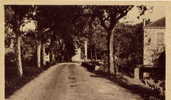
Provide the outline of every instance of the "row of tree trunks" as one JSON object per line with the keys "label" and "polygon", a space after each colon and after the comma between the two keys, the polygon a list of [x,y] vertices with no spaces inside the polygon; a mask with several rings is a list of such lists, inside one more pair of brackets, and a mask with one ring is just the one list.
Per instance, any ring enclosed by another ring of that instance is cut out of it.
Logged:
{"label": "row of tree trunks", "polygon": [[[21,51],[21,43],[22,37],[21,36],[17,36],[17,47],[16,45],[17,49],[16,47],[17,55],[17,63],[18,73],[21,78],[23,75],[23,68],[22,64]],[[41,66],[41,42],[38,42],[37,49],[37,65],[39,69]]]}
{"label": "row of tree trunks", "polygon": [[[113,54],[114,50],[113,41],[114,37],[112,36],[114,35],[113,32],[111,32],[109,38],[109,59],[108,57],[109,61],[109,65],[106,70],[108,72],[113,75],[117,74],[116,73],[116,69],[118,68],[115,68],[114,63]],[[41,41],[39,41],[37,45],[37,64],[38,68],[41,68],[41,50],[42,48],[43,63],[43,65],[46,65],[46,62],[44,58],[45,56],[45,45],[42,45]],[[23,74],[22,62],[21,55],[21,38],[22,40],[21,36],[18,36],[17,39],[17,47],[18,55],[17,53],[18,63],[18,67],[19,75],[22,76]],[[85,56],[86,58],[84,59],[87,59],[87,41],[85,41]],[[54,60],[54,55],[52,57]],[[95,53],[96,55],[96,50]]]}
{"label": "row of tree trunks", "polygon": [[[16,47],[17,55],[17,63],[18,73],[21,78],[23,75],[23,68],[22,64],[21,51],[21,43],[22,37],[21,36],[17,36],[17,47],[16,45],[17,49]],[[45,46],[43,45],[42,44],[40,40],[37,45],[37,67],[40,68],[41,68],[41,57],[43,56],[44,58],[45,54]],[[43,65],[45,65],[46,61],[45,63],[45,59],[43,59]],[[41,48],[43,52],[42,51],[42,56],[41,53]],[[54,60],[54,56],[53,54],[53,58]]]}
{"label": "row of tree trunks", "polygon": [[[18,67],[17,65],[18,69],[18,72],[20,77],[24,76],[23,75],[23,69],[21,55],[21,43],[22,37],[21,36],[17,36],[17,51],[16,49],[17,53],[17,58],[18,64],[17,62]],[[43,44],[41,42],[40,40],[37,45],[37,67],[40,68],[41,68],[41,52],[42,46],[43,48],[43,57],[45,54],[45,47],[41,45]],[[43,63],[45,66],[45,61],[43,60],[44,63]]]}
{"label": "row of tree trunks", "polygon": [[[38,44],[37,44],[37,66],[38,66],[38,68],[41,68],[42,65],[45,66],[46,65],[46,59],[45,60],[46,52],[45,52],[45,44],[42,44],[42,42],[41,41],[38,42]],[[41,64],[43,64],[41,65]]]}

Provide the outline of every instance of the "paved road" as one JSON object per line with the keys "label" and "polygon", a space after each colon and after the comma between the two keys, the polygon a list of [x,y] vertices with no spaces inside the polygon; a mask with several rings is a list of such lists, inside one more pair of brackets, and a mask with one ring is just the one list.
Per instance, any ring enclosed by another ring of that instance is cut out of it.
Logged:
{"label": "paved road", "polygon": [[103,78],[91,77],[95,74],[89,72],[78,64],[70,63],[66,64],[60,64],[53,66],[46,71],[41,74],[36,78],[29,83],[27,84],[21,89],[17,91],[10,97],[6,100],[144,100],[139,96],[131,93],[127,90],[112,83],[108,80]]}

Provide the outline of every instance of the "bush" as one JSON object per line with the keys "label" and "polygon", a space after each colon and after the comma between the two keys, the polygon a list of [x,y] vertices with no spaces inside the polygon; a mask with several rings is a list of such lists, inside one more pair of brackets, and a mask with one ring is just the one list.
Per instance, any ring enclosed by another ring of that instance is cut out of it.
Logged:
{"label": "bush", "polygon": [[5,54],[5,81],[7,78],[7,80],[13,77],[17,77],[17,65],[16,56],[14,52],[7,52],[9,53]]}

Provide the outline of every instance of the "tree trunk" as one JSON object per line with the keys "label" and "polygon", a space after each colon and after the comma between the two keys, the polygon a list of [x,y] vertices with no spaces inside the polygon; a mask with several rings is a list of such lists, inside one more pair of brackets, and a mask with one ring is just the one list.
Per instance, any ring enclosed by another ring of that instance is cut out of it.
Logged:
{"label": "tree trunk", "polygon": [[50,56],[50,62],[52,65],[55,61],[55,55],[53,51],[51,49]]}
{"label": "tree trunk", "polygon": [[55,63],[55,55],[56,54],[52,53],[52,62]]}
{"label": "tree trunk", "polygon": [[84,42],[85,54],[85,60],[87,60],[87,40],[85,41]]}
{"label": "tree trunk", "polygon": [[41,46],[42,46],[41,42],[38,42],[37,49],[37,65],[39,69],[41,66]]}
{"label": "tree trunk", "polygon": [[9,48],[12,48],[13,50],[14,46],[14,39],[12,39],[10,40],[10,44]]}
{"label": "tree trunk", "polygon": [[90,50],[91,50],[91,61],[93,58],[93,51],[92,46]]}
{"label": "tree trunk", "polygon": [[97,60],[97,55],[96,48],[94,48],[95,60]]}
{"label": "tree trunk", "polygon": [[23,75],[22,61],[21,58],[21,38],[22,40],[21,36],[18,36],[17,39],[17,53],[18,67],[18,72],[20,77],[24,76]]}
{"label": "tree trunk", "polygon": [[112,31],[110,31],[109,36],[109,72],[111,75],[115,75],[116,73],[116,69],[114,65],[114,58],[113,60],[114,54],[114,46],[113,45],[114,35]]}
{"label": "tree trunk", "polygon": [[43,43],[42,48],[42,50],[43,62],[44,67],[46,64],[45,55],[46,57],[45,49],[45,45]]}

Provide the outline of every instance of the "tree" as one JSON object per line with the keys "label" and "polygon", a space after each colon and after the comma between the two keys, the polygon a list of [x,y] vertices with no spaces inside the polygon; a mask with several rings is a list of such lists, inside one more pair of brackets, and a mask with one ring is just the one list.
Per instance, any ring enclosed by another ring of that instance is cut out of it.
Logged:
{"label": "tree", "polygon": [[21,56],[21,39],[22,39],[21,37],[22,33],[20,29],[21,26],[24,22],[24,18],[28,17],[25,15],[28,14],[29,10],[30,10],[31,6],[23,6],[25,7],[21,6],[7,5],[5,7],[5,23],[9,25],[11,25],[12,28],[15,34],[16,38],[16,43],[17,41],[16,46],[17,58],[18,70],[19,76],[22,77],[23,73],[22,65]]}
{"label": "tree", "polygon": [[[87,8],[93,9],[92,10],[92,14],[89,15],[93,17],[92,18],[98,17],[100,19],[101,23],[101,24],[105,29],[108,34],[108,53],[109,53],[108,57],[109,61],[108,72],[113,75],[116,75],[118,69],[114,64],[114,58],[113,60],[114,54],[113,56],[114,52],[114,46],[113,42],[114,38],[113,35],[114,37],[114,33],[113,31],[118,21],[122,18],[127,15],[127,13],[135,6],[131,5],[122,5],[124,6],[118,5],[120,6],[91,6]],[[139,6],[136,6],[139,8],[140,12],[140,16],[144,14],[147,9],[145,9],[147,8],[143,5]]]}
{"label": "tree", "polygon": [[37,67],[40,68],[41,68],[41,65],[46,65],[45,62],[44,55],[45,57],[46,52],[45,52],[48,46],[47,44],[51,43],[51,38],[56,37],[53,35],[54,31],[52,30],[53,24],[54,26],[54,21],[53,21],[56,15],[55,10],[53,7],[52,5],[52,7],[44,6],[34,6],[34,10],[35,16],[32,18],[37,21],[37,26],[36,31],[32,35],[34,36],[36,41],[37,41]]}
{"label": "tree", "polygon": [[[58,40],[62,40],[64,44],[64,46],[63,44],[64,49],[63,53],[65,60],[69,60],[74,53],[75,53],[74,49],[75,49],[73,45],[73,24],[72,19],[73,19],[75,14],[72,12],[76,12],[77,10],[77,6],[37,6],[37,15],[36,19],[38,22],[38,27],[37,31],[40,38],[38,40],[42,42],[46,42],[47,38],[51,40],[50,44],[51,46],[52,47],[56,44]],[[42,32],[43,29],[48,29],[48,32]],[[53,51],[52,48],[50,48],[51,50],[49,51]],[[45,40],[42,40],[43,39]]]}
{"label": "tree", "polygon": [[[82,23],[78,25],[80,26],[79,28],[83,33],[83,29],[87,29],[84,27],[87,22],[90,27],[88,28],[91,29],[91,25],[93,21],[94,20],[98,18],[99,19],[101,24],[104,28],[108,34],[108,51],[109,55],[108,57],[109,61],[109,65],[107,69],[107,71],[111,74],[116,74],[117,70],[117,68],[118,67],[114,66],[113,55],[114,50],[112,49],[114,48],[113,45],[113,33],[112,31],[115,26],[119,20],[120,19],[125,16],[128,12],[133,6],[84,6],[82,7],[83,9],[81,17],[79,17],[82,21]],[[85,35],[87,34],[83,34],[81,35]],[[82,24],[83,23],[85,24]]]}
{"label": "tree", "polygon": [[142,23],[133,25],[126,25],[122,23],[120,23],[116,25],[114,32],[114,44],[115,42],[114,49],[114,55],[118,58],[115,60],[114,61],[118,67],[120,71],[125,72],[129,75],[133,75],[134,69],[137,65],[142,64],[143,64],[143,25]]}
{"label": "tree", "polygon": [[111,74],[116,74],[117,69],[114,65],[113,60],[113,51],[114,53],[113,46],[113,33],[112,31],[116,24],[117,24],[118,20],[125,16],[128,12],[133,6],[91,6],[93,7],[88,7],[88,9],[91,8],[93,13],[89,15],[93,18],[92,19],[96,18],[96,17],[100,19],[101,23],[101,24],[104,28],[108,34],[108,43],[109,57],[108,55],[109,61],[108,72]]}

